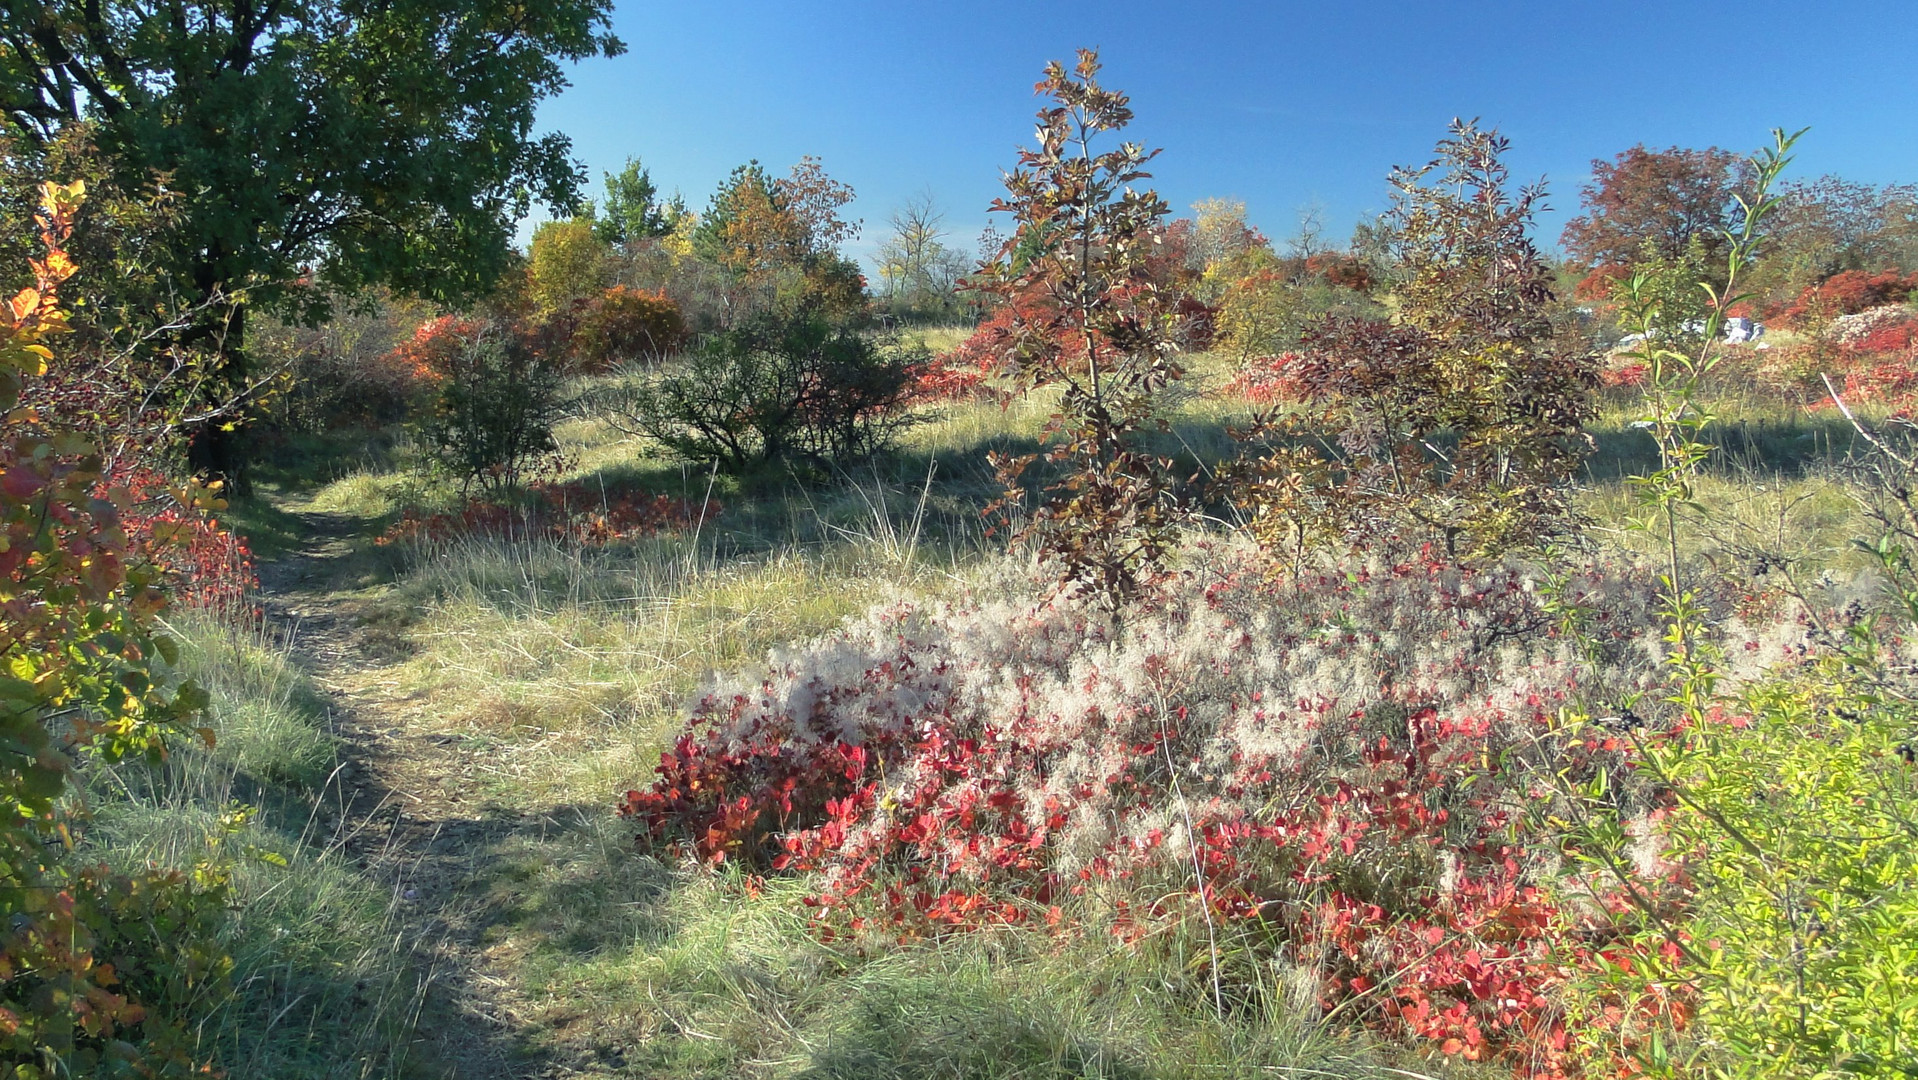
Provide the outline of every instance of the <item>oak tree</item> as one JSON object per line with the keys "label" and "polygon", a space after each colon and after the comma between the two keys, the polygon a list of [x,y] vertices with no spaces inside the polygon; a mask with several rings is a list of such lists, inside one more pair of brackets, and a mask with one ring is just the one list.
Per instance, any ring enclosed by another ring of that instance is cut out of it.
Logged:
{"label": "oak tree", "polygon": [[[507,263],[514,224],[534,200],[563,209],[576,205],[580,178],[564,135],[534,135],[535,105],[566,85],[560,63],[624,51],[609,29],[609,0],[403,0],[375,5],[353,0],[0,0],[0,118],[27,147],[48,146],[68,125],[88,121],[128,191],[160,177],[179,202],[179,222],[163,252],[165,266],[185,298],[234,300],[230,314],[188,333],[222,334],[219,393],[233,393],[245,384],[244,315],[250,304],[314,318],[324,313],[326,298],[378,283],[441,302],[461,301],[487,289]],[[235,441],[215,427],[197,438],[199,464],[228,472],[238,464]],[[312,279],[326,288],[294,287]]]}
{"label": "oak tree", "polygon": [[[1176,333],[1178,292],[1153,276],[1152,257],[1169,207],[1155,191],[1134,189],[1156,152],[1131,141],[1098,149],[1134,118],[1127,95],[1100,86],[1098,53],[1082,49],[1073,68],[1051,62],[1036,90],[1052,100],[1038,113],[1038,147],[1020,150],[1019,166],[1004,177],[1008,194],[991,208],[1011,215],[1017,229],[981,274],[980,285],[1003,301],[1010,314],[994,345],[1000,376],[1018,391],[1057,390],[1059,407],[1045,427],[1046,460],[1059,470],[1027,529],[1041,556],[1055,566],[1061,582],[1114,609],[1164,568],[1185,512],[1169,462],[1142,449],[1140,435],[1164,427],[1161,393],[1183,376]],[[1023,500],[1022,475],[1036,458],[994,456],[1010,507]]]}

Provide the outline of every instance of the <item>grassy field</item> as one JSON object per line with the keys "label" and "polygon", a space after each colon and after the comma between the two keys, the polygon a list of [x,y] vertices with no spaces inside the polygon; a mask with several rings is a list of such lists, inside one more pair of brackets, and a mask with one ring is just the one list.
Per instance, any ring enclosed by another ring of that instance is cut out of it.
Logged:
{"label": "grassy field", "polygon": [[[998,549],[977,515],[994,488],[985,452],[1032,446],[1049,407],[1038,399],[1013,406],[954,404],[910,432],[898,455],[815,486],[740,485],[686,469],[588,419],[561,429],[575,480],[717,497],[725,512],[689,532],[600,548],[473,538],[413,546],[374,542],[404,508],[451,506],[455,493],[424,470],[402,438],[360,448],[293,446],[255,500],[230,515],[268,559],[269,622],[257,632],[183,619],[191,669],[215,690],[216,749],[183,751],[161,776],[121,768],[97,779],[94,843],[110,860],[191,865],[220,814],[235,800],[260,809],[222,841],[238,868],[237,997],[204,1035],[239,1077],[1346,1077],[1450,1075],[1445,1064],[1397,1056],[1305,1018],[1308,1004],[1277,970],[1258,1015],[1215,1015],[1195,987],[1195,939],[1119,947],[1092,925],[1076,937],[1007,930],[876,952],[818,940],[805,925],[804,882],[708,872],[643,856],[611,806],[625,788],[642,784],[710,673],[740,669],[891,597],[960,590]],[[1699,494],[1715,523],[1688,536],[1689,556],[1711,565],[1784,557],[1805,575],[1845,571],[1859,518],[1827,474],[1851,447],[1848,427],[1748,396],[1725,403],[1722,455]],[[1581,497],[1595,547],[1621,553],[1648,551],[1624,477],[1653,459],[1629,402],[1608,402]],[[1248,407],[1217,393],[1226,365],[1203,357],[1159,447],[1201,471],[1230,452]]]}

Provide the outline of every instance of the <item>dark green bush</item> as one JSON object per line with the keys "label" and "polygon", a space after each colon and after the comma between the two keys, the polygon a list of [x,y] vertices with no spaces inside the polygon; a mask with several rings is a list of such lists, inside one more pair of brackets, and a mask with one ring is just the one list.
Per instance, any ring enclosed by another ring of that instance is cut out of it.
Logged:
{"label": "dark green bush", "polygon": [[495,495],[518,487],[527,468],[539,459],[558,453],[552,429],[563,415],[562,374],[558,364],[519,335],[503,328],[493,327],[482,329],[448,359],[432,414],[421,426],[421,434],[442,465],[459,478],[464,490],[476,482]]}
{"label": "dark green bush", "polygon": [[775,466],[818,469],[883,450],[900,430],[917,420],[905,407],[927,353],[832,325],[815,313],[764,316],[704,340],[681,365],[655,372],[638,372],[600,399],[612,423],[626,432],[651,437],[679,456],[737,475]]}

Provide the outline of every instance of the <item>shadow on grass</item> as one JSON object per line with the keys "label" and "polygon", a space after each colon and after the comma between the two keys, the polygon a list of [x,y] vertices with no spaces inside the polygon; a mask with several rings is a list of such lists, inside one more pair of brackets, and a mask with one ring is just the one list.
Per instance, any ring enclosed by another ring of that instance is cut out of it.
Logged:
{"label": "shadow on grass", "polygon": [[565,988],[575,1002],[546,1012],[534,1040],[577,1069],[598,1068],[616,1076],[697,1077],[738,1075],[779,1059],[802,1078],[1095,1077],[1130,1080],[1152,1075],[1136,1065],[1137,1047],[1121,1050],[1088,1033],[1086,1009],[1057,1009],[968,941],[948,950],[843,950],[823,943],[808,925],[804,880],[775,876],[770,882],[728,870],[694,873],[674,870],[634,849],[631,826],[600,807],[562,805],[535,816],[556,826],[551,831],[502,834],[490,850],[485,902],[495,931],[510,936],[512,949],[526,958],[533,996]]}
{"label": "shadow on grass", "polygon": [[[588,491],[601,490],[611,499],[626,494],[664,494],[697,505],[709,494],[723,508],[720,517],[702,526],[720,557],[761,552],[777,547],[828,543],[853,538],[873,539],[873,531],[917,523],[920,544],[957,551],[977,547],[992,525],[983,514],[1005,491],[991,456],[1036,457],[1019,479],[1031,505],[1042,491],[1067,475],[1069,464],[1045,461],[1041,442],[1033,436],[987,438],[967,445],[936,450],[909,448],[835,466],[829,473],[773,468],[743,477],[727,476],[698,465],[635,461],[604,465],[577,479]],[[1229,424],[1184,420],[1141,440],[1146,451],[1171,460],[1171,473],[1181,481],[1198,477],[1201,489],[1219,465],[1245,449]]]}
{"label": "shadow on grass", "polygon": [[256,559],[272,561],[299,550],[309,531],[307,523],[281,506],[287,491],[279,481],[255,481],[253,491],[249,496],[230,499],[226,510],[218,515],[226,526],[245,538]]}
{"label": "shadow on grass", "polygon": [[928,979],[869,988],[847,1005],[843,1016],[796,1076],[802,1080],[873,1080],[915,1077],[950,1077],[956,1080],[1000,1080],[1013,1077],[1052,1080],[1143,1080],[1153,1074],[1126,1059],[1130,1055],[1072,1030],[1060,1011],[1035,1002],[1009,999],[989,984],[939,985]]}
{"label": "shadow on grass", "polygon": [[[1729,418],[1721,420],[1707,427],[1704,438],[1719,449],[1707,462],[1708,471],[1725,475],[1795,478],[1840,461],[1862,448],[1862,441],[1850,424],[1838,416],[1749,419]],[[1632,475],[1647,475],[1660,467],[1658,449],[1648,431],[1627,426],[1593,429],[1596,447],[1586,464],[1586,477],[1595,481],[1616,481]]]}

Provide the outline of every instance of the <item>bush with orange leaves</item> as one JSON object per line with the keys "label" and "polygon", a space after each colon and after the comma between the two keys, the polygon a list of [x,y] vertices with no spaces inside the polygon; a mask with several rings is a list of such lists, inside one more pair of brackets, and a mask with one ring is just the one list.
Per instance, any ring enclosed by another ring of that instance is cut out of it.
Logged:
{"label": "bush with orange leaves", "polygon": [[[226,906],[226,876],[209,865],[193,876],[155,869],[131,876],[74,864],[63,795],[78,757],[163,759],[168,735],[181,733],[205,705],[204,692],[167,674],[178,653],[156,622],[167,601],[163,571],[151,556],[171,544],[169,529],[129,535],[135,495],[113,482],[91,431],[20,406],[25,389],[46,375],[54,354],[48,344],[69,329],[58,289],[77,269],[63,248],[84,188],[47,184],[38,220],[46,254],[31,261],[34,283],[12,296],[0,319],[0,649],[7,662],[0,672],[0,1060],[14,1076],[179,1077],[201,1074],[189,1028],[195,1013],[221,998],[231,965],[215,940]],[[211,496],[182,488],[176,495],[190,506]]]}
{"label": "bush with orange leaves", "polygon": [[686,337],[686,324],[677,305],[662,291],[649,291],[616,285],[584,303],[577,312],[570,346],[578,371],[589,374],[603,372],[624,363],[636,362],[651,365],[680,348]]}

